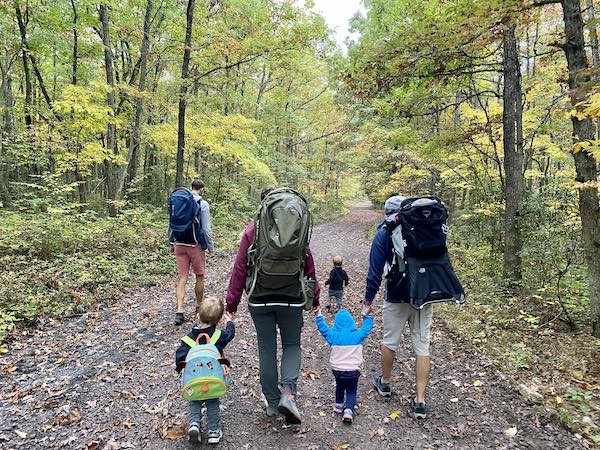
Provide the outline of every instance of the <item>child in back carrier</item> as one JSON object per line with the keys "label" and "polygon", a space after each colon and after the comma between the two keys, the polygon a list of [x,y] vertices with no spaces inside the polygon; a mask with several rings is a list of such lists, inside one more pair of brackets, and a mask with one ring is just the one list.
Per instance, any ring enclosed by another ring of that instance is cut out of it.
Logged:
{"label": "child in back carrier", "polygon": [[353,420],[353,414],[356,403],[358,382],[363,361],[362,342],[371,333],[373,326],[373,317],[369,315],[364,317],[362,327],[358,330],[351,315],[346,309],[342,309],[336,314],[333,326],[329,327],[321,313],[319,308],[316,312],[316,323],[319,330],[331,347],[330,361],[336,382],[336,389],[334,411],[343,415],[343,422],[351,424]]}
{"label": "child in back carrier", "polygon": [[[189,419],[190,425],[188,433],[189,438],[192,443],[200,443],[200,425],[203,403],[205,404],[208,427],[208,444],[218,444],[223,435],[220,426],[220,402],[219,398],[202,401],[197,400],[189,401]],[[198,305],[198,314],[199,324],[195,324],[187,336],[193,340],[197,339],[199,335],[205,334],[210,338],[215,333],[218,324],[224,313],[224,305],[223,301],[214,297],[207,297]],[[214,344],[223,357],[223,349],[235,337],[235,325],[227,313],[227,322],[225,330],[221,330],[219,338]],[[186,366],[186,357],[191,348],[186,342],[182,342],[176,353],[176,371],[181,372]]]}
{"label": "child in back carrier", "polygon": [[334,266],[331,271],[328,279],[324,284],[329,287],[329,303],[326,307],[328,311],[331,311],[334,299],[338,310],[342,308],[344,292],[344,287],[348,286],[349,280],[347,273],[342,267],[343,263],[343,258],[339,255],[333,257],[333,264]]}

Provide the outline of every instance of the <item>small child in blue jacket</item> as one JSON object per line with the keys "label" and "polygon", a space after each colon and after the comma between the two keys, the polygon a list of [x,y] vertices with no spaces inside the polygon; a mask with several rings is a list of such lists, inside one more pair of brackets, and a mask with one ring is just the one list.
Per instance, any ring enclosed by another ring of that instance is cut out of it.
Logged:
{"label": "small child in blue jacket", "polygon": [[362,327],[357,329],[353,317],[346,309],[342,309],[336,314],[333,326],[329,327],[319,308],[316,313],[316,323],[319,330],[331,347],[330,361],[336,382],[336,390],[334,411],[339,414],[343,414],[343,421],[348,424],[352,423],[357,394],[357,387],[360,375],[360,371],[363,361],[363,340],[371,333],[374,321],[371,315],[364,317]]}

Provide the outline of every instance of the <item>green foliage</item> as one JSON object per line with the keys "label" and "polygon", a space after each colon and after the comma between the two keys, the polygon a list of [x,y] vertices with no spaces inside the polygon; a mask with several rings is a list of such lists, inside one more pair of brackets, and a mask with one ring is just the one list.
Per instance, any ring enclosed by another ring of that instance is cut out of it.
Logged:
{"label": "green foliage", "polygon": [[0,213],[0,264],[3,269],[0,275],[0,340],[11,329],[14,323],[31,321],[44,314],[69,314],[77,312],[92,304],[109,302],[121,295],[123,290],[155,282],[165,275],[174,272],[174,264],[168,249],[164,225],[166,217],[140,208],[127,211],[117,218],[102,218],[93,213],[78,214],[68,210],[52,209],[46,213]]}

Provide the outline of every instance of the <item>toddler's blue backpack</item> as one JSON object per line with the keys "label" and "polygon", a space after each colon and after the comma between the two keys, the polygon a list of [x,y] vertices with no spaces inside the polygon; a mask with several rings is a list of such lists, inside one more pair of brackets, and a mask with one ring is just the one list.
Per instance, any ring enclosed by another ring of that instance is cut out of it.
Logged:
{"label": "toddler's blue backpack", "polygon": [[[182,393],[183,398],[188,401],[199,400],[206,400],[220,398],[226,395],[231,380],[230,373],[230,364],[228,360],[222,357],[218,349],[215,345],[221,335],[221,331],[216,329],[211,339],[206,333],[201,333],[195,341],[187,335],[181,339],[191,347],[186,357],[186,365],[183,371],[182,382],[183,386]],[[205,344],[200,344],[201,339],[204,339]]]}

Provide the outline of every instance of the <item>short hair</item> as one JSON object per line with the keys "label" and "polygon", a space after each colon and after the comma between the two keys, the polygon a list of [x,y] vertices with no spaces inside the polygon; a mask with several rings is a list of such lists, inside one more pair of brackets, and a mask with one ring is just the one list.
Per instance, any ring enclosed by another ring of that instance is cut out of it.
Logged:
{"label": "short hair", "polygon": [[337,255],[332,258],[334,266],[339,267],[341,267],[343,264],[343,260],[342,256]]}
{"label": "short hair", "polygon": [[268,187],[266,187],[261,190],[260,197],[261,201],[270,193],[276,189],[276,187],[272,186]]}
{"label": "short hair", "polygon": [[215,325],[220,321],[224,313],[224,304],[222,300],[216,297],[205,297],[200,303],[198,307],[198,315],[201,322],[210,324]]}
{"label": "short hair", "polygon": [[199,190],[205,187],[205,185],[203,181],[199,179],[195,179],[192,183],[191,186],[192,190]]}

